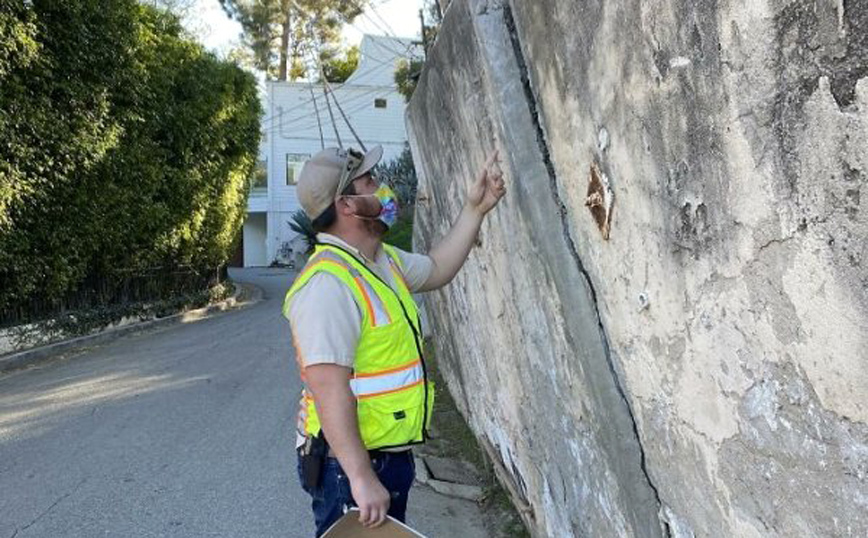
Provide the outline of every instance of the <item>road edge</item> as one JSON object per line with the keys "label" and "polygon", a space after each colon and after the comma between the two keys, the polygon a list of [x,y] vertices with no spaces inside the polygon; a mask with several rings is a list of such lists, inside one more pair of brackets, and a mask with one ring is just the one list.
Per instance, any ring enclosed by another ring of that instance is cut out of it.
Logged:
{"label": "road edge", "polygon": [[201,308],[185,311],[165,317],[133,323],[83,336],[76,337],[29,349],[0,357],[0,374],[2,374],[36,365],[51,360],[59,355],[81,347],[108,343],[124,336],[156,328],[161,328],[206,319],[219,313],[248,307],[261,301],[263,297],[263,289],[246,282],[234,282],[235,290],[228,298]]}

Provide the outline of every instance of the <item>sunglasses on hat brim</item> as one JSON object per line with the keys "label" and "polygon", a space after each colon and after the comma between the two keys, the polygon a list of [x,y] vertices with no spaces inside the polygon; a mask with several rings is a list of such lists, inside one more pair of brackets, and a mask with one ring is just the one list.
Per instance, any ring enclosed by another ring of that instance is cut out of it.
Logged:
{"label": "sunglasses on hat brim", "polygon": [[347,159],[346,165],[343,170],[339,182],[340,188],[338,194],[342,194],[349,187],[349,175],[363,163],[365,155],[361,152],[353,148],[349,148],[340,151],[339,155]]}

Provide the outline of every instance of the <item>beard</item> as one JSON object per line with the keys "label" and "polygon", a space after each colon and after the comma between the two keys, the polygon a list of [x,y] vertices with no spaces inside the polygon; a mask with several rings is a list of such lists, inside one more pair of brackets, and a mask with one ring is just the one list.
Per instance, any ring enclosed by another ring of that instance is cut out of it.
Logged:
{"label": "beard", "polygon": [[378,220],[363,220],[364,225],[367,232],[381,240],[387,233],[389,228],[382,222]]}
{"label": "beard", "polygon": [[382,207],[378,200],[369,198],[359,197],[357,201],[355,216],[363,223],[363,227],[366,232],[379,239],[383,237],[388,230],[388,226],[378,219],[381,213]]}

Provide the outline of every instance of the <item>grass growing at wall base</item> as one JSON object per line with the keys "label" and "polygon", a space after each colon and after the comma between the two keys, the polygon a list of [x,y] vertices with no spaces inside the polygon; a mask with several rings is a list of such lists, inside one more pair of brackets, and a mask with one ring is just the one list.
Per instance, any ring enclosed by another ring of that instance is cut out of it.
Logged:
{"label": "grass growing at wall base", "polygon": [[480,473],[485,494],[481,507],[488,528],[495,533],[494,538],[531,538],[507,493],[497,480],[492,465],[458,409],[439,370],[433,346],[429,339],[425,346],[426,367],[429,377],[436,383],[436,392],[432,427],[434,438],[430,439],[420,452],[465,461],[473,465]]}
{"label": "grass growing at wall base", "polygon": [[[433,438],[419,449],[420,453],[434,455],[451,459],[466,461],[475,467],[480,473],[485,494],[481,507],[486,525],[494,533],[493,538],[531,538],[507,493],[497,480],[492,465],[458,409],[439,370],[433,346],[429,339],[425,344],[425,353],[428,376],[436,383],[436,389],[432,430]],[[411,207],[402,209],[399,220],[389,231],[384,238],[385,242],[408,252],[412,251],[412,242],[414,214]]]}

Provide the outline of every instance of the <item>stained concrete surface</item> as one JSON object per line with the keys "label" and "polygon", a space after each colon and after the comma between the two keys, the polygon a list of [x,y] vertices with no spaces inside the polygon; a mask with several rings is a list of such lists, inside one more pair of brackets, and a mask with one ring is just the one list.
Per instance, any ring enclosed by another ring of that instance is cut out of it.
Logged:
{"label": "stained concrete surface", "polygon": [[[249,308],[184,325],[133,335],[38,367],[0,375],[0,536],[54,538],[109,536],[138,537],[154,536],[307,537],[314,535],[308,497],[300,490],[295,472],[294,429],[299,383],[287,326],[279,307],[294,275],[282,270],[248,269],[231,273],[234,278],[256,284],[265,291],[265,300]],[[461,536],[487,537],[476,504],[444,497],[423,487],[411,491],[409,520],[433,538]]]}
{"label": "stained concrete surface", "polygon": [[[500,148],[510,193],[482,228],[480,246],[453,285],[427,300],[437,351],[454,397],[476,433],[496,448],[520,499],[533,508],[527,522],[537,536],[866,536],[868,530],[868,216],[860,205],[868,180],[868,4],[865,0],[637,1],[585,2],[453,0],[408,110],[407,121],[420,178],[416,241],[423,246],[434,244],[457,216],[466,188],[489,150]],[[615,196],[609,240],[604,240],[584,202],[592,170],[597,168],[609,179]]]}

